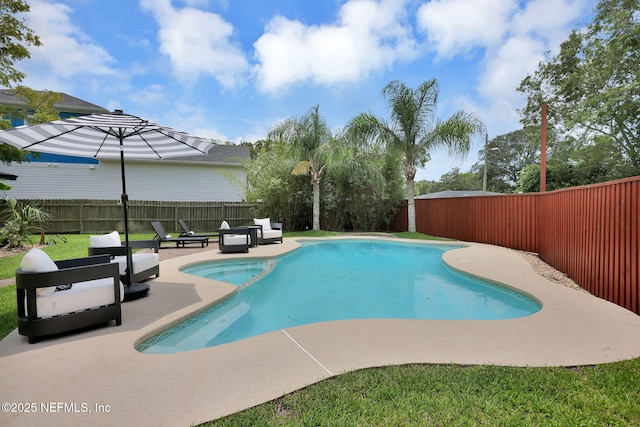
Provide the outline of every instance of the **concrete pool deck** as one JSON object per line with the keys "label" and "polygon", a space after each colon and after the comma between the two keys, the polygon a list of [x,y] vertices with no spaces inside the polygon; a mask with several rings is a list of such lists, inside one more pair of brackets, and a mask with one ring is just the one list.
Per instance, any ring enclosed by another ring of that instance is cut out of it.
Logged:
{"label": "concrete pool deck", "polygon": [[233,292],[234,286],[180,273],[178,267],[203,260],[275,256],[298,248],[297,240],[289,238],[282,243],[252,248],[249,254],[221,254],[215,249],[161,261],[161,277],[150,281],[152,291],[148,297],[123,304],[123,324],[118,327],[108,325],[81,332],[47,339],[32,345],[15,330],[0,342],[0,372],[2,401],[17,405],[35,404],[35,413],[1,412],[0,423],[5,426],[93,425],[187,426],[215,419],[270,400],[324,379],[352,370],[393,364],[426,363],[484,364],[518,366],[569,366],[599,364],[640,357],[640,316],[589,294],[554,283],[537,274],[519,252],[491,245],[467,243],[468,247],[447,252],[443,258],[452,267],[520,290],[536,298],[544,305],[538,313],[521,319],[488,321],[378,320],[335,321],[288,328],[241,341],[195,351],[165,355],[143,355],[133,348],[143,339]]}

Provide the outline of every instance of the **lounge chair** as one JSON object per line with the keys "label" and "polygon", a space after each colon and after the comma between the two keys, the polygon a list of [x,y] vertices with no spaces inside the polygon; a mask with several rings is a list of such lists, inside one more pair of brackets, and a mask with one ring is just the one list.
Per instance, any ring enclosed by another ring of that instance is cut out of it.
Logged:
{"label": "lounge chair", "polygon": [[184,231],[180,233],[180,237],[218,237],[219,233],[216,232],[212,233],[196,233],[190,229],[186,223],[183,219],[178,219],[178,222],[180,226],[183,230]]}
{"label": "lounge chair", "polygon": [[257,231],[257,243],[262,244],[268,243],[283,242],[283,228],[282,223],[275,223],[271,222],[270,218],[254,219],[254,224],[260,228]]}
{"label": "lounge chair", "polygon": [[193,236],[183,237],[171,237],[171,235],[167,234],[162,224],[158,221],[150,222],[156,233],[155,239],[158,240],[160,245],[165,242],[175,242],[177,247],[185,247],[186,243],[200,243],[203,248],[208,245],[209,241],[209,237],[197,237]]}

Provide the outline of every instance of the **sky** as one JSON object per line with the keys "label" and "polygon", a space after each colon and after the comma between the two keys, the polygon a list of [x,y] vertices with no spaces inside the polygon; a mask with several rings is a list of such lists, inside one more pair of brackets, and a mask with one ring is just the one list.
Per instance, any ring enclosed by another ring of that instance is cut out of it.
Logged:
{"label": "sky", "polygon": [[[288,117],[301,117],[317,104],[321,114],[336,133],[352,118],[363,111],[388,119],[389,111],[381,90],[390,81],[398,80],[413,88],[430,79],[436,79],[439,87],[437,118],[444,120],[460,109],[477,114],[487,127],[489,138],[520,129],[518,109],[524,106],[525,98],[516,89],[523,78],[535,71],[545,56],[554,55],[571,30],[590,23],[596,0],[144,0],[29,0],[31,11],[24,16],[26,24],[40,37],[43,46],[30,48],[31,57],[15,65],[27,75],[22,84],[33,89],[59,91],[111,110],[118,109],[197,136],[235,143],[263,139],[271,127]],[[467,158],[451,157],[446,150],[433,152],[431,161],[419,170],[415,180],[436,180],[455,167],[468,172],[485,140],[478,136]]]}

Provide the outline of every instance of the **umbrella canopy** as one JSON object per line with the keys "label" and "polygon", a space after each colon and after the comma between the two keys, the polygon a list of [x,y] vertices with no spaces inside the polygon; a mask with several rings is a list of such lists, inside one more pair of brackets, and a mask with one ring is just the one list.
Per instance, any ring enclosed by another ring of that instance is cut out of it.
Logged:
{"label": "umbrella canopy", "polygon": [[[127,201],[125,167],[125,159],[156,159],[206,154],[215,144],[210,141],[187,134],[117,110],[112,113],[88,115],[30,126],[26,126],[0,131],[0,141],[21,149],[37,152],[103,159],[120,159],[122,180],[122,200],[124,208],[125,246],[129,247]],[[127,256],[127,273],[126,277],[128,293],[146,294],[148,287],[139,287],[134,291],[130,280],[131,268],[130,256]]]}
{"label": "umbrella canopy", "polygon": [[38,125],[15,128],[0,132],[0,141],[21,149],[38,152],[104,159],[119,159],[123,152],[128,159],[155,159],[171,157],[190,156],[207,153],[214,145],[211,141],[196,137],[116,110],[114,113],[88,115],[64,120],[59,120]]}

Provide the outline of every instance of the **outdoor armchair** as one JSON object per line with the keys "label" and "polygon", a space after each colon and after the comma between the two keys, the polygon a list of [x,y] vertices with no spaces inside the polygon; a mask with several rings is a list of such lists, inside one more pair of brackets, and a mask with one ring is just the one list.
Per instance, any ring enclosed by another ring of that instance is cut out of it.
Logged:
{"label": "outdoor armchair", "polygon": [[65,260],[55,262],[42,250],[34,248],[23,257],[20,268],[16,270],[16,282],[18,329],[19,334],[27,336],[29,343],[35,343],[43,336],[52,335],[114,320],[117,326],[121,325],[121,302],[124,296],[123,286],[119,279],[118,265],[110,262],[110,257],[105,255]]}
{"label": "outdoor armchair", "polygon": [[283,241],[283,228],[282,223],[274,223],[270,221],[270,218],[256,219],[254,217],[254,224],[260,228],[257,231],[257,235],[258,243],[260,244],[280,242],[281,244]]}
{"label": "outdoor armchair", "polygon": [[224,220],[219,229],[218,243],[219,249],[222,253],[229,253],[248,252],[251,244],[250,230],[246,227],[231,228],[227,222]]}
{"label": "outdoor armchair", "polygon": [[[108,234],[96,236],[90,236],[90,244],[88,251],[88,256],[107,254],[111,257],[111,262],[119,264],[119,272],[123,281],[126,282],[126,270],[127,266],[126,257],[130,255],[132,268],[131,277],[132,283],[137,283],[145,280],[153,276],[159,277],[159,243],[156,239],[146,240],[129,240],[129,251],[125,246],[125,242],[121,241],[120,234],[116,231]],[[134,249],[150,249],[154,252],[148,253],[133,253]]]}

